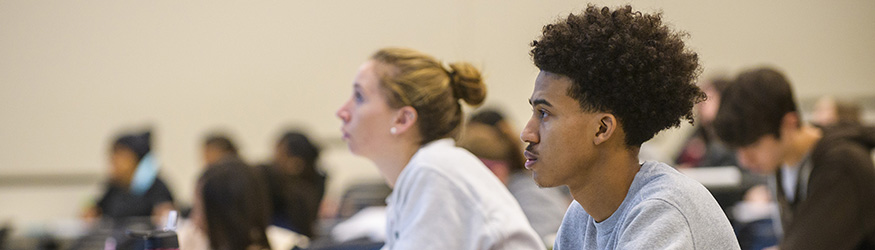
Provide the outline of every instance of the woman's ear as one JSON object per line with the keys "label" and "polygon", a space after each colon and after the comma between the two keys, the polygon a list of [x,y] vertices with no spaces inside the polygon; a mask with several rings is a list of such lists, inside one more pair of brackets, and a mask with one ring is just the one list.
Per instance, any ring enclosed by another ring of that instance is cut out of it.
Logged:
{"label": "woman's ear", "polygon": [[393,134],[400,134],[404,133],[410,129],[414,126],[418,119],[418,114],[414,108],[410,106],[404,106],[397,111],[393,125],[395,133]]}
{"label": "woman's ear", "polygon": [[611,114],[607,113],[599,113],[596,118],[597,126],[597,130],[593,139],[594,145],[598,145],[603,143],[611,138],[613,134],[616,130],[619,125],[617,120],[615,116]]}

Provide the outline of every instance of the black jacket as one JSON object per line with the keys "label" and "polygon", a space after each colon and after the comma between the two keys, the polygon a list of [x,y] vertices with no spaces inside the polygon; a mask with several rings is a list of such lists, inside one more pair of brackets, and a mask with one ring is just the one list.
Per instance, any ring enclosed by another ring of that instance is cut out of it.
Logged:
{"label": "black jacket", "polygon": [[[806,190],[795,202],[788,202],[782,188],[777,188],[777,194],[785,236],[781,244],[781,249],[875,249],[875,169],[871,154],[875,144],[875,128],[847,125],[824,129],[823,136],[810,152],[811,171]],[[780,170],[775,181],[781,186]]]}

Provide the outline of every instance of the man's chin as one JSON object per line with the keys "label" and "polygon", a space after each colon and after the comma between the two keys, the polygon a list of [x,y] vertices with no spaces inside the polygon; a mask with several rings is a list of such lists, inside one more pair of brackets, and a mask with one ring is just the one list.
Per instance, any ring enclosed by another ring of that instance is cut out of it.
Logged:
{"label": "man's chin", "polygon": [[561,184],[555,183],[555,181],[549,179],[544,176],[540,175],[536,172],[534,173],[533,174],[533,178],[538,187],[543,188],[550,188],[558,186]]}

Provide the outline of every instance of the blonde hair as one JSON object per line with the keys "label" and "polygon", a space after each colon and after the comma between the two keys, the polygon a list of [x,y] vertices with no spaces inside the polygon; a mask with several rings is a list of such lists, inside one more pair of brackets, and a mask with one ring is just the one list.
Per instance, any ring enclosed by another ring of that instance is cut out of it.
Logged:
{"label": "blonde hair", "polygon": [[380,86],[386,93],[389,106],[395,108],[410,106],[414,108],[418,114],[418,128],[422,138],[421,145],[437,139],[456,136],[463,119],[462,109],[459,102],[460,99],[473,106],[479,105],[484,101],[486,94],[486,87],[482,80],[480,72],[472,64],[465,62],[450,63],[448,68],[444,67],[441,62],[426,54],[415,50],[403,48],[385,48],[376,52],[371,58],[378,63],[378,73],[380,77]]}

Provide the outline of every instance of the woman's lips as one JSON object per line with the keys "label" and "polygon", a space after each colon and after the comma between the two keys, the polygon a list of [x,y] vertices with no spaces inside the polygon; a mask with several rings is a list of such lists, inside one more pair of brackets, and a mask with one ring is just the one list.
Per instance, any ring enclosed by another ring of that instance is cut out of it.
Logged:
{"label": "woman's lips", "polygon": [[343,134],[342,139],[345,141],[349,139],[349,133],[348,133],[343,129],[341,129],[342,134],[342,136]]}

